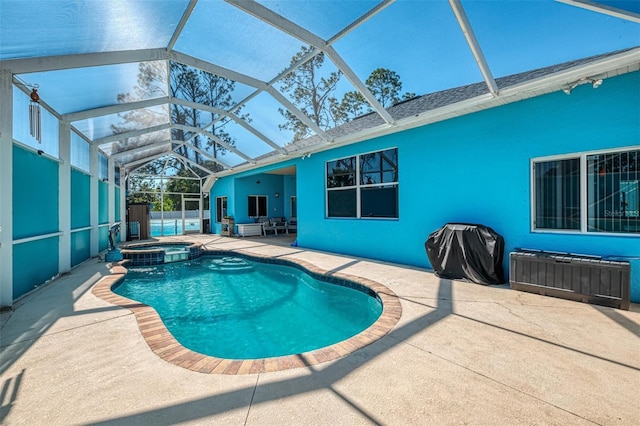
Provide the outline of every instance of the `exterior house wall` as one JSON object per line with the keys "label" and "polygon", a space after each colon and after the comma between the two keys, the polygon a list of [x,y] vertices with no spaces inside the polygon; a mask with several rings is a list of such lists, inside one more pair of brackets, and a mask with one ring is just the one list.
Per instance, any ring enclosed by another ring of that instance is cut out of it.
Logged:
{"label": "exterior house wall", "polygon": [[[480,223],[489,226],[505,237],[505,272],[508,252],[520,247],[603,255],[640,256],[640,238],[636,235],[605,236],[531,232],[530,160],[535,157],[638,145],[640,124],[640,100],[637,89],[640,85],[640,72],[607,80],[597,91],[588,86],[579,86],[569,95],[559,92],[519,102],[329,151],[314,154],[298,167],[298,191],[305,196],[298,199],[299,219],[307,225],[299,229],[298,244],[302,246],[426,267],[430,267],[424,248],[424,243],[429,234],[448,222]],[[327,161],[351,155],[384,149],[398,146],[399,178],[399,220],[339,219],[325,219],[324,167]]]}
{"label": "exterior house wall", "polygon": [[211,233],[221,234],[221,223],[215,221],[217,220],[216,215],[217,202],[216,197],[227,197],[227,215],[234,217],[234,214],[236,202],[234,195],[235,180],[230,178],[216,180],[210,192],[211,226]]}
{"label": "exterior house wall", "polygon": [[[607,256],[640,256],[640,237],[636,235],[605,235],[531,231],[531,159],[544,156],[575,153],[593,150],[638,146],[640,141],[640,95],[640,72],[607,79],[598,90],[586,85],[576,87],[570,95],[558,92],[342,147],[315,153],[310,158],[295,160],[298,201],[298,246],[430,268],[424,247],[428,235],[448,222],[478,223],[491,227],[505,238],[504,270],[508,273],[508,253],[517,248],[530,248]],[[326,162],[348,156],[386,149],[398,147],[399,183],[399,219],[362,219],[326,218]],[[253,171],[220,179],[216,186],[230,180],[247,182],[260,175]],[[234,194],[239,213],[246,211],[246,196],[250,191],[244,189]],[[280,163],[269,168],[285,167]]]}
{"label": "exterior house wall", "polygon": [[[293,177],[266,173],[271,170],[283,167],[283,164],[292,165],[291,161],[273,166],[263,168],[258,172],[254,171],[246,172],[216,180],[210,192],[210,196],[213,204],[216,197],[228,196],[228,215],[234,217],[236,223],[253,223],[254,219],[248,216],[248,195],[263,195],[267,197],[268,218],[289,218],[289,197],[296,194],[295,181]],[[220,223],[214,223],[216,214],[212,213],[212,233],[220,233],[221,229]],[[278,197],[274,196],[278,192]]]}

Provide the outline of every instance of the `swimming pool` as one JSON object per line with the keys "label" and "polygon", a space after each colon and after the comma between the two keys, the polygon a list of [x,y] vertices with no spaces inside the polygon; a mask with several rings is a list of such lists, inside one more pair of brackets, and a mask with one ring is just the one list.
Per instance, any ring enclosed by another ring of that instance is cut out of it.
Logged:
{"label": "swimming pool", "polygon": [[204,257],[177,264],[130,268],[125,280],[112,290],[117,294],[153,307],[167,328],[182,345],[196,352],[224,359],[252,359],[276,357],[313,351],[353,337],[374,324],[384,309],[381,300],[373,290],[357,283],[335,278],[328,282],[301,269],[287,265],[261,262],[242,256],[217,255]]}

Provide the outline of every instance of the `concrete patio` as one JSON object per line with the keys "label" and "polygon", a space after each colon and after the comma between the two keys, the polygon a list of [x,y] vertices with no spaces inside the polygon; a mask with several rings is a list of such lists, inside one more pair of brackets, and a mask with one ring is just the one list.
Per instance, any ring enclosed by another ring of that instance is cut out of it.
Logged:
{"label": "concrete patio", "polygon": [[401,300],[402,317],[387,336],[343,358],[318,365],[277,372],[233,376],[197,373],[163,361],[149,349],[131,312],[98,299],[90,290],[108,271],[108,265],[94,258],[20,301],[11,312],[1,313],[0,347],[1,399],[0,424],[14,425],[123,424],[318,425],[531,424],[567,424],[640,425],[640,306],[632,303],[630,312],[514,291],[506,285],[490,287],[438,278],[427,270],[290,247],[284,237],[245,239],[219,237],[215,235],[195,235],[177,238],[181,241],[198,241],[210,247],[241,249],[258,254],[301,259],[327,271],[348,273],[377,281],[394,291]]}

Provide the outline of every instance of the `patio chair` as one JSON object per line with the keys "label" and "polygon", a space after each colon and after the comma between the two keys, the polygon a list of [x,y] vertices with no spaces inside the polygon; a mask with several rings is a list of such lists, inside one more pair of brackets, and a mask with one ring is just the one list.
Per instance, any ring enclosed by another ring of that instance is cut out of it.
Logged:
{"label": "patio chair", "polygon": [[289,221],[287,223],[287,229],[288,231],[297,232],[297,217],[290,217]]}

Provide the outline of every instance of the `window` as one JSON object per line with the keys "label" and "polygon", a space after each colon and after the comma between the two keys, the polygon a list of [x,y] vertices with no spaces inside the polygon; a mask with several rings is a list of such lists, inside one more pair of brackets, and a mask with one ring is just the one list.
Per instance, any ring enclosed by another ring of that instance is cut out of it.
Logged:
{"label": "window", "polygon": [[558,159],[539,159],[533,161],[533,228],[537,230],[571,230],[583,232],[616,233],[640,234],[640,149],[581,154]]}
{"label": "window", "polygon": [[88,142],[87,142],[74,132],[72,130],[71,134],[70,145],[70,160],[71,166],[75,167],[79,169],[88,173],[90,172],[90,146]]}
{"label": "window", "polygon": [[326,176],[327,198],[327,217],[374,218],[398,218],[398,171],[397,148],[387,150],[348,157],[327,162]]}
{"label": "window", "polygon": [[216,222],[221,222],[224,217],[227,216],[227,199],[226,195],[221,197],[216,197],[216,219],[215,217]]}
{"label": "window", "polygon": [[99,171],[98,176],[100,180],[105,180],[105,182],[108,178],[108,160],[106,156],[102,154],[99,154]]}
{"label": "window", "polygon": [[580,178],[580,159],[568,159],[536,163],[534,164],[535,182],[535,202],[536,210],[535,223],[537,229],[580,229],[580,190],[579,186]]}
{"label": "window", "polygon": [[267,205],[267,196],[259,195],[249,195],[248,198],[248,216],[253,218],[260,217],[264,217],[268,216]]}
{"label": "window", "polygon": [[290,199],[290,216],[293,217],[297,217],[297,196],[291,196]]}
{"label": "window", "polygon": [[588,220],[587,229],[591,232],[640,233],[640,223],[639,219],[640,207],[640,199],[638,189],[640,181],[640,150],[587,155],[587,192]]}

